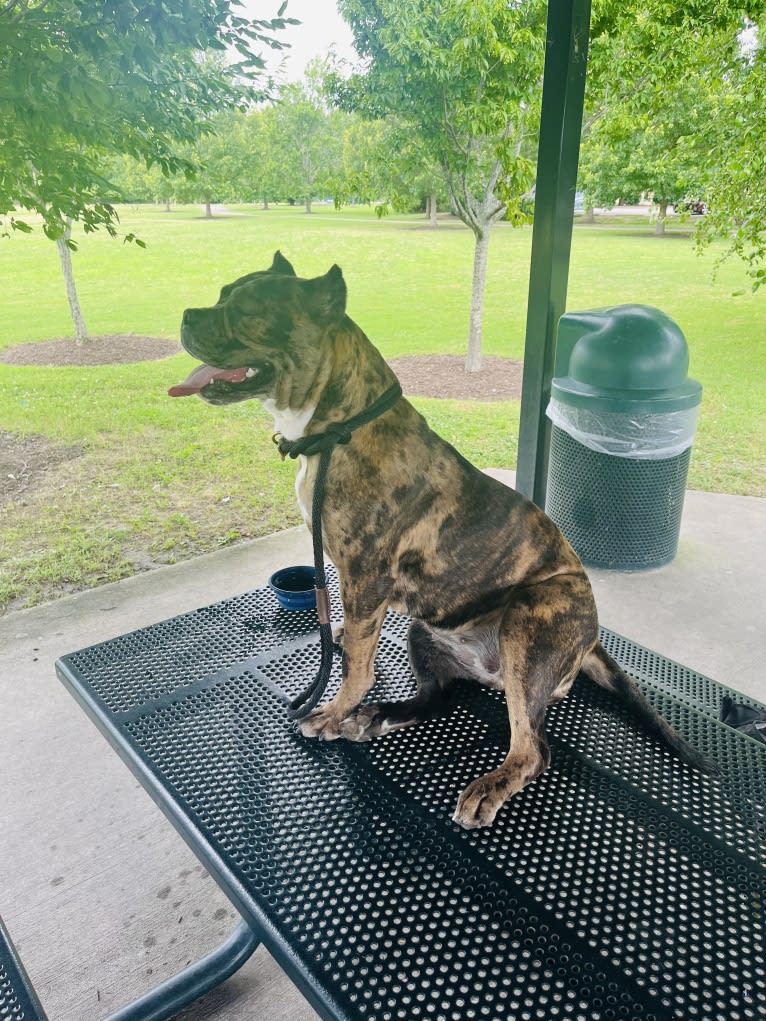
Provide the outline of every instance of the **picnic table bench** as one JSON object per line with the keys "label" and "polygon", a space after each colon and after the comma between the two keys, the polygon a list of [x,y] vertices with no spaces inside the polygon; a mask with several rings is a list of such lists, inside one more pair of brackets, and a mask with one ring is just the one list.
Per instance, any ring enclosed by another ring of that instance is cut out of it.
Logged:
{"label": "picnic table bench", "polygon": [[[282,611],[267,588],[250,592],[65,656],[57,662],[58,675],[185,839],[242,916],[241,925],[219,951],[115,1018],[164,1018],[232,972],[261,940],[320,1016],[331,1021],[522,1021],[621,1019],[737,1021],[763,1017],[766,994],[764,911],[766,887],[766,746],[717,721],[723,695],[754,705],[751,699],[606,630],[601,633],[606,648],[634,676],[660,712],[721,765],[722,777],[710,778],[688,768],[639,730],[610,696],[581,678],[570,696],[548,712],[552,766],[505,807],[491,828],[467,832],[450,821],[457,795],[470,780],[498,764],[507,750],[507,715],[501,694],[462,682],[453,714],[362,744],[305,740],[288,720],[284,707],[315,673],[319,655],[315,613]],[[404,698],[414,690],[406,653],[407,619],[389,613],[381,638],[373,697]]]}
{"label": "picnic table bench", "polygon": [[7,929],[0,917],[0,1020],[5,1021],[45,1021],[45,1013],[15,948]]}

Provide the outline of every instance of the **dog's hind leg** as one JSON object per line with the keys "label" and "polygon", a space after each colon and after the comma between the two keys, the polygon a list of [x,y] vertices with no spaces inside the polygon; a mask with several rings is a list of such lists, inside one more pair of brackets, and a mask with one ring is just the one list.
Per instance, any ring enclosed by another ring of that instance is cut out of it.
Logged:
{"label": "dog's hind leg", "polygon": [[419,621],[413,621],[408,632],[408,649],[410,662],[417,684],[415,696],[407,700],[373,703],[360,707],[341,723],[340,732],[342,736],[354,741],[367,741],[396,729],[400,729],[433,717],[445,715],[453,708],[447,689],[447,682],[456,676],[454,663],[447,653],[434,640],[428,628]]}
{"label": "dog's hind leg", "polygon": [[500,627],[500,651],[502,672],[511,732],[509,752],[497,769],[469,784],[458,799],[454,820],[467,829],[489,826],[504,803],[547,768],[550,754],[544,732],[545,715],[548,704],[564,696],[572,685],[584,656],[592,648],[597,636],[596,612],[587,579],[577,575],[559,575],[515,593],[513,601],[504,614]]}

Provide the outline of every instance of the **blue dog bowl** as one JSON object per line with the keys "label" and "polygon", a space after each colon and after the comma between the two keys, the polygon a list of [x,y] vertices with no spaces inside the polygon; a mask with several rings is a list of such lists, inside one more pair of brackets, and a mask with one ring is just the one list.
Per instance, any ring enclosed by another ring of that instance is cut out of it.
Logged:
{"label": "blue dog bowl", "polygon": [[272,575],[269,581],[269,585],[283,609],[294,611],[308,609],[316,605],[315,584],[315,568],[308,566],[293,566],[279,570]]}

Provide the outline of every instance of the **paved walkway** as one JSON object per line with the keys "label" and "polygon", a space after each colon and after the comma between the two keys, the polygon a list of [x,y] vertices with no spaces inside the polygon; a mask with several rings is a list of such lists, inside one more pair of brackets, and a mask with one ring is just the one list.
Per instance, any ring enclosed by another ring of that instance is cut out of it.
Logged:
{"label": "paved walkway", "polygon": [[[53,662],[62,654],[263,584],[278,566],[311,561],[310,538],[301,527],[0,618],[0,908],[52,1021],[87,1021],[101,1018],[217,945],[233,926],[234,912],[168,824],[54,677]],[[687,496],[678,557],[668,567],[638,575],[591,571],[603,624],[643,644],[766,702],[766,630],[762,624],[766,570],[766,500],[689,492]],[[183,1014],[187,1021],[217,1018],[221,1021],[307,1021],[316,1017],[261,948],[238,976]]]}

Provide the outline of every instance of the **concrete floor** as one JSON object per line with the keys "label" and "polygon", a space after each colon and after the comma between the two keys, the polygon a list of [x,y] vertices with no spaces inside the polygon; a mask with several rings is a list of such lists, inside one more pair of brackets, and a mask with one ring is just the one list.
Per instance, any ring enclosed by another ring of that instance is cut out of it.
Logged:
{"label": "concrete floor", "polygon": [[[52,1021],[97,1021],[216,946],[234,926],[234,912],[167,822],[57,681],[52,664],[60,655],[263,584],[277,566],[312,561],[308,534],[299,528],[3,617],[0,627],[0,909]],[[766,702],[766,633],[763,616],[766,563],[766,500],[689,492],[687,496],[678,557],[665,568],[637,575],[591,571],[603,623],[626,636]],[[191,1021],[215,1018],[224,1021],[306,1021],[316,1016],[261,947],[236,977],[179,1016]]]}

